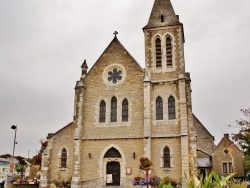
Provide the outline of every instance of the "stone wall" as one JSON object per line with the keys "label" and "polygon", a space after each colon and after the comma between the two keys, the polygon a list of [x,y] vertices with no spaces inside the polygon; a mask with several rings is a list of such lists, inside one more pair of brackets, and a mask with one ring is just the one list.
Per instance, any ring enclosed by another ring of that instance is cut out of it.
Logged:
{"label": "stone wall", "polygon": [[[69,125],[65,127],[59,131],[54,136],[49,139],[48,138],[48,142],[52,142],[52,146],[50,151],[49,162],[49,166],[48,164],[49,170],[49,174],[48,179],[53,180],[53,179],[57,179],[66,180],[71,179],[73,171],[73,159],[74,149],[73,151],[74,146],[74,142],[73,138],[74,132],[76,126],[73,124],[69,124]],[[60,164],[61,152],[64,147],[67,151],[68,156],[67,163],[67,168],[61,168]]]}
{"label": "stone wall", "polygon": [[[213,159],[212,164],[213,162],[213,171],[214,171],[220,176],[226,176],[230,174],[229,170],[229,166],[228,163],[232,163],[233,167],[233,173],[237,173],[235,175],[235,177],[244,177],[243,158],[243,152],[239,150],[229,138],[229,134],[225,134],[223,138],[218,145],[212,155]],[[227,173],[223,173],[223,163],[227,163]]]}
{"label": "stone wall", "polygon": [[193,122],[196,134],[197,144],[197,149],[198,149],[211,155],[214,150],[215,149],[214,138],[205,127],[198,119],[194,114],[193,117]]}

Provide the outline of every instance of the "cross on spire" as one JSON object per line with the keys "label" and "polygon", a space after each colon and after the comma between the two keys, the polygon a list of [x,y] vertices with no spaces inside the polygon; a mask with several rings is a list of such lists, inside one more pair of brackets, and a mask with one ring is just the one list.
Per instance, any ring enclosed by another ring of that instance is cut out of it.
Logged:
{"label": "cross on spire", "polygon": [[116,30],[113,34],[114,34],[116,39],[118,32]]}

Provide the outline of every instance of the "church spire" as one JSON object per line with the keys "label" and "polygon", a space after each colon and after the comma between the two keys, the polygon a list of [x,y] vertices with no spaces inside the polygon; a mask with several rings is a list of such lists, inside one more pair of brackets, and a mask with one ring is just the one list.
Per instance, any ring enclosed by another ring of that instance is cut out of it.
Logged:
{"label": "church spire", "polygon": [[151,28],[168,26],[175,25],[179,25],[180,23],[178,19],[178,17],[175,13],[170,0],[155,0],[148,23],[144,28]]}
{"label": "church spire", "polygon": [[82,69],[82,75],[86,75],[87,73],[88,66],[87,65],[86,61],[85,59],[81,67]]}

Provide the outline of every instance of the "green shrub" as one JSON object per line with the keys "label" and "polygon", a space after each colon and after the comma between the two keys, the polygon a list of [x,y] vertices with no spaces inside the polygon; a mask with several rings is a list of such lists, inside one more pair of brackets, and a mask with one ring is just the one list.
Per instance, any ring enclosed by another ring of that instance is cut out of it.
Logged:
{"label": "green shrub", "polygon": [[231,178],[235,175],[233,174],[231,174],[225,177],[220,178],[215,172],[211,172],[209,175],[204,177],[204,178],[196,174],[192,175],[188,180],[187,184],[188,188],[244,188],[246,187],[246,183],[244,182],[236,182]]}
{"label": "green shrub", "polygon": [[158,188],[172,188],[176,186],[177,185],[176,181],[173,180],[168,177],[165,177],[160,180],[160,184],[159,184]]}

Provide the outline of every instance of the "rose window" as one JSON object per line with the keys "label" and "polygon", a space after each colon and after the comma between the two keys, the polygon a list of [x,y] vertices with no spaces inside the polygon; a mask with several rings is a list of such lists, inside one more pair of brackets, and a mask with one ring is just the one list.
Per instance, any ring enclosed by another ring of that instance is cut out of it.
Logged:
{"label": "rose window", "polygon": [[113,84],[117,83],[117,81],[122,79],[122,75],[121,77],[122,73],[122,72],[120,69],[118,72],[117,68],[112,69],[114,70],[108,72],[109,77],[108,75],[108,81],[112,81]]}

